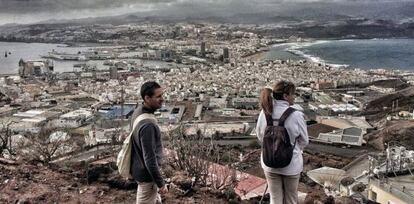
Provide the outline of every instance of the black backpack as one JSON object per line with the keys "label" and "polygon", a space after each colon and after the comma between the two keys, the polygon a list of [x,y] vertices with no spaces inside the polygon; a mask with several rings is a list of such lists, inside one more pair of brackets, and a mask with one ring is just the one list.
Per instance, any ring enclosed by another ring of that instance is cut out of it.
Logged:
{"label": "black backpack", "polygon": [[[266,166],[274,168],[281,168],[285,167],[289,165],[292,159],[294,149],[296,144],[296,139],[293,147],[291,143],[289,135],[284,125],[285,120],[296,110],[290,107],[281,115],[280,119],[272,119],[272,116],[266,114],[267,127],[266,127],[264,136],[263,140],[262,151],[263,161]],[[273,121],[277,121],[280,123],[276,126],[273,126]]]}

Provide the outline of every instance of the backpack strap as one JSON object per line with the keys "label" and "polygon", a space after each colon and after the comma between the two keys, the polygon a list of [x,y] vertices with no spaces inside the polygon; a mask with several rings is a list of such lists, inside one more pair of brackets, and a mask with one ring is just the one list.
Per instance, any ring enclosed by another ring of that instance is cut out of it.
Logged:
{"label": "backpack strap", "polygon": [[284,126],[284,123],[287,118],[294,112],[297,110],[291,107],[289,107],[282,115],[279,120],[279,124],[277,125],[282,126]]}
{"label": "backpack strap", "polygon": [[265,113],[266,123],[267,121],[267,126],[273,126],[273,122],[272,115],[268,114]]}

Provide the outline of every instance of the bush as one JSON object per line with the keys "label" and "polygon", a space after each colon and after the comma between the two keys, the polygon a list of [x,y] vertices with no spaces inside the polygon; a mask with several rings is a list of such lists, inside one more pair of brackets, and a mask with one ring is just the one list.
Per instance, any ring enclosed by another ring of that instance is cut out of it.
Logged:
{"label": "bush", "polygon": [[204,186],[209,186],[214,189],[223,189],[229,186],[233,187],[237,184],[236,171],[230,168],[224,167],[216,164],[222,162],[224,154],[220,154],[219,148],[213,143],[212,138],[208,138],[197,136],[185,136],[184,132],[185,132],[184,128],[180,125],[176,130],[169,133],[170,140],[167,147],[171,150],[168,157],[168,163],[172,168],[186,172],[189,177],[193,180],[193,186],[197,184]]}
{"label": "bush", "polygon": [[253,140],[255,141],[251,141],[248,146],[248,148],[253,149],[260,149],[261,147],[261,146],[257,140]]}

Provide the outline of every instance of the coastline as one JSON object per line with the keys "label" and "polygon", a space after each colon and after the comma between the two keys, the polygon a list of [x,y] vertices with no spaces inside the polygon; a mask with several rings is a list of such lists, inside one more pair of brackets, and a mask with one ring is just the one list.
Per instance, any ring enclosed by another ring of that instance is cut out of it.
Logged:
{"label": "coastline", "polygon": [[76,48],[77,47],[100,47],[117,46],[129,46],[127,45],[123,45],[111,44],[103,43],[87,42],[83,43],[83,42],[45,42],[34,41],[30,42],[26,41],[8,41],[0,40],[0,43],[24,43],[31,44],[35,43],[44,44],[49,44],[58,45],[58,47],[72,47]]}
{"label": "coastline", "polygon": [[270,51],[271,47],[269,47],[265,50],[257,51],[257,52],[244,56],[241,58],[253,61],[259,61],[263,59],[266,54]]}
{"label": "coastline", "polygon": [[[331,62],[335,60],[326,59],[326,56],[321,56],[311,52],[303,48],[312,46],[318,44],[330,43],[335,42],[344,42],[367,41],[365,42],[374,41],[401,40],[414,40],[413,38],[371,38],[357,39],[353,38],[347,39],[341,38],[339,39],[306,39],[303,41],[294,41],[282,43],[276,43],[268,46],[269,51],[264,53],[257,53],[258,56],[254,59],[260,59],[267,53],[273,49],[280,53],[281,52],[288,53],[297,57],[301,59],[312,61],[313,63],[317,63],[332,66],[330,67],[343,68],[359,69],[368,70],[379,70],[377,69],[395,70],[413,72],[414,66],[407,64],[406,67],[386,65],[382,67],[373,65],[369,66],[357,65],[351,63]],[[278,59],[278,54],[275,55],[270,58]],[[286,46],[286,48],[276,48]],[[409,50],[409,54],[413,51]],[[402,59],[410,59],[406,57]],[[373,53],[377,53],[374,50]],[[279,58],[283,60],[283,57]]]}

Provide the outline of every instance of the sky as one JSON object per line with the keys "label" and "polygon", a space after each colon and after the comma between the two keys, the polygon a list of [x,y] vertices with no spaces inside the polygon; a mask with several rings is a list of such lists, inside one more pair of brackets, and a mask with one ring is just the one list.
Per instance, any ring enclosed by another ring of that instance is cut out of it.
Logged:
{"label": "sky", "polygon": [[379,2],[414,2],[414,0],[406,1],[408,0],[0,0],[0,24],[15,23],[31,23],[53,19],[73,19],[90,17],[111,16],[133,13],[139,13],[147,15],[208,15],[212,16],[229,15],[237,13],[252,13],[268,12],[272,9],[277,10],[282,10],[286,5],[293,6],[305,6],[310,4],[325,3],[354,4],[355,2],[368,4],[376,4]]}

